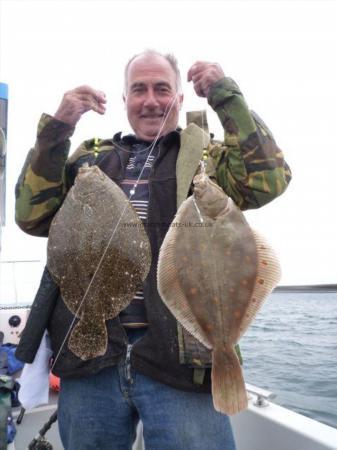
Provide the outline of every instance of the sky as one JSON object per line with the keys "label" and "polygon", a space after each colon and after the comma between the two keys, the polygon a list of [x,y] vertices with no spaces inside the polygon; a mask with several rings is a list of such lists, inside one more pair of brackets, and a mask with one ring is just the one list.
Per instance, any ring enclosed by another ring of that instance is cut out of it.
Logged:
{"label": "sky", "polygon": [[[2,233],[2,261],[32,260],[41,262],[21,265],[14,276],[20,288],[28,298],[36,287],[28,289],[29,279],[38,280],[46,255],[46,239],[29,237],[14,224],[14,187],[29,148],[34,145],[37,123],[42,112],[54,114],[65,92],[79,85],[87,84],[106,93],[108,101],[105,117],[89,111],[79,122],[72,140],[72,151],[84,140],[94,136],[110,137],[117,131],[130,132],[122,99],[124,65],[131,56],[147,48],[174,53],[179,60],[185,98],[180,123],[184,128],[186,111],[206,109],[210,128],[218,139],[223,139],[223,131],[216,115],[203,99],[197,97],[187,79],[187,71],[196,60],[218,62],[226,73],[238,83],[250,108],[257,112],[269,127],[292,170],[293,179],[288,189],[282,196],[260,209],[244,213],[250,225],[264,235],[276,250],[282,266],[281,284],[316,284],[337,282],[337,241],[336,184],[337,142],[336,138],[337,72],[336,52],[337,44],[337,2],[333,1],[145,1],[60,1],[0,0],[0,81],[9,84],[9,103],[7,165],[7,222]],[[10,285],[13,272],[11,264],[2,264],[2,285]]]}

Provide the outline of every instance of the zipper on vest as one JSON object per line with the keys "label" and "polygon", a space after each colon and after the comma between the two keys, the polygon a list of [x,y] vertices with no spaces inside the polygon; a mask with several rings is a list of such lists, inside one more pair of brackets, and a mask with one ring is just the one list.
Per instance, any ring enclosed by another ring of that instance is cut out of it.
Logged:
{"label": "zipper on vest", "polygon": [[125,376],[128,382],[132,382],[131,373],[131,366],[130,357],[132,346],[133,345],[129,344],[127,346],[127,350],[125,362]]}
{"label": "zipper on vest", "polygon": [[[125,172],[126,166],[123,161],[119,151],[116,151],[117,154],[119,159],[120,164],[122,171],[122,181],[125,177]],[[117,147],[117,149],[120,149],[120,147]]]}
{"label": "zipper on vest", "polygon": [[149,193],[148,204],[147,215],[145,224],[146,223],[148,226],[149,222],[149,213],[151,202],[152,180],[153,182],[152,178],[155,168],[155,167],[157,164],[158,159],[160,156],[160,147],[159,145],[157,155],[150,170],[150,172],[148,178],[148,189]]}

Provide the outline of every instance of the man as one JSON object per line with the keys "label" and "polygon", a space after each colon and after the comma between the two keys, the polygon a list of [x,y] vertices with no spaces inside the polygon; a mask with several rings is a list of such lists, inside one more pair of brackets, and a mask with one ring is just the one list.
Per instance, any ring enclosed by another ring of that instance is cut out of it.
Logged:
{"label": "man", "polygon": [[[66,93],[54,117],[43,115],[39,125],[36,144],[29,154],[17,185],[16,221],[23,230],[33,235],[47,236],[50,223],[73,182],[79,167],[85,162],[96,164],[122,188],[134,204],[146,227],[152,249],[152,264],[149,275],[128,308],[115,319],[107,321],[109,340],[106,355],[84,362],[75,356],[63,343],[73,318],[46,272],[43,277],[37,297],[52,305],[43,319],[36,320],[35,324],[47,322],[56,361],[53,372],[62,379],[59,406],[59,428],[64,447],[68,450],[95,449],[130,449],[135,436],[135,426],[139,419],[143,422],[146,450],[221,450],[233,450],[235,446],[228,418],[214,410],[211,397],[210,354],[203,346],[184,332],[163,303],[157,291],[156,270],[159,249],[180,203],[191,191],[191,183],[200,157],[193,154],[202,149],[206,138],[201,129],[192,125],[185,130],[177,129],[179,112],[183,100],[179,72],[174,57],[148,51],[132,58],[126,67],[124,100],[129,121],[135,135],[123,136],[116,134],[113,139],[85,141],[68,160],[69,139],[82,115],[90,109],[104,115],[106,99],[104,94],[87,86],[80,87]],[[257,116],[249,111],[238,86],[225,76],[220,65],[197,61],[188,72],[188,80],[193,83],[196,94],[207,99],[220,118],[226,132],[225,143],[211,142],[208,146],[208,172],[242,209],[257,208],[270,201],[285,190],[290,180],[290,171],[269,131]],[[185,151],[190,158],[190,163],[181,165],[178,158]],[[32,359],[21,351],[21,359]],[[135,183],[140,175],[142,183]]]}

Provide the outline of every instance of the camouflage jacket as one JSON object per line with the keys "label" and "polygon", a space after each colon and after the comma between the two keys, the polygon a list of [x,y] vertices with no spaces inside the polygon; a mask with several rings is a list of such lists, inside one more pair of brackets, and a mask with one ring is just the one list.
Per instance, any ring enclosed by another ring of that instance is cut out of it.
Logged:
{"label": "camouflage jacket", "polygon": [[[211,142],[209,146],[210,162],[214,168],[217,182],[242,210],[261,207],[284,192],[291,178],[291,173],[281,151],[276,144],[268,128],[254,112],[249,111],[237,84],[231,78],[224,78],[215,84],[209,95],[208,102],[217,113],[225,131],[225,142]],[[70,139],[75,129],[43,113],[39,124],[35,146],[29,152],[16,186],[16,222],[23,231],[36,236],[47,236],[50,223],[71,185],[68,175],[76,161],[86,155],[95,159],[99,153],[114,150],[114,139],[93,139],[83,142],[71,157],[67,160],[70,147]]]}
{"label": "camouflage jacket", "polygon": [[[208,99],[209,103],[219,116],[225,131],[225,142],[210,141],[208,145],[207,171],[242,209],[257,208],[271,201],[285,190],[290,180],[290,171],[269,130],[255,114],[249,111],[240,90],[233,80],[225,78],[215,84]],[[95,163],[109,171],[109,162],[125,143],[118,133],[113,139],[93,139],[83,142],[71,157],[67,160],[73,128],[44,114],[39,124],[36,145],[29,153],[16,187],[16,222],[26,233],[39,236],[47,236],[50,223],[74,180],[78,169],[84,162]],[[144,289],[146,306],[152,309],[151,336],[142,339],[143,347],[133,351],[134,362],[145,375],[150,375],[177,388],[192,389],[194,383],[202,383],[203,376],[199,377],[195,369],[209,367],[211,362],[210,353],[179,327],[168,312],[161,301],[156,286],[155,263],[149,274],[149,286]],[[154,208],[149,204],[154,222],[161,222],[163,218],[172,220],[181,201],[189,195],[191,183],[203,151],[204,136],[200,137],[203,130],[191,123],[186,129],[180,132],[180,148],[169,150],[164,163],[166,175],[170,175],[170,187],[167,191],[168,198],[162,198],[163,205],[158,205]],[[150,228],[151,233],[157,233],[151,242],[152,251],[157,254],[159,250],[156,246],[160,245],[166,230]],[[58,375],[67,377],[78,373],[70,363],[68,372],[62,371],[61,360]],[[54,329],[71,320],[63,307],[64,318],[54,322]],[[112,363],[101,360],[97,364],[100,368]],[[176,187],[170,171],[176,169]],[[207,385],[199,389],[209,391],[210,376]],[[157,199],[164,191],[157,188]],[[84,374],[86,369],[79,364],[78,368]],[[116,171],[122,177],[122,167]],[[121,338],[116,330],[116,342]],[[162,335],[168,336],[163,343]],[[183,368],[178,364],[187,366],[191,369]],[[61,311],[60,305],[56,310]],[[162,208],[166,211],[158,212]]]}

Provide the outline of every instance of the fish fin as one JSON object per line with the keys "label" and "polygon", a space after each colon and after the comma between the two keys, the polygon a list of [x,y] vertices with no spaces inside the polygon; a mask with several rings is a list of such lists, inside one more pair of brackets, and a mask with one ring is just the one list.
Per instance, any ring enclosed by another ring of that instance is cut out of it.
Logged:
{"label": "fish fin", "polygon": [[74,327],[71,333],[68,344],[69,349],[77,356],[83,360],[91,359],[105,354],[107,347],[107,332],[104,318],[102,321],[97,321],[97,316],[94,321],[89,315],[84,315]]}
{"label": "fish fin", "polygon": [[214,408],[219,412],[230,415],[232,415],[246,409],[248,405],[248,400],[242,371],[239,360],[235,352],[233,347],[226,346],[225,348],[214,348],[212,355],[212,392]]}
{"label": "fish fin", "polygon": [[256,244],[258,260],[257,274],[255,283],[250,302],[244,315],[243,319],[238,328],[238,334],[235,336],[231,336],[231,340],[238,342],[249,326],[262,306],[264,302],[281,279],[281,267],[277,255],[265,238],[256,231],[252,230]]}
{"label": "fish fin", "polygon": [[176,246],[175,239],[177,227],[170,230],[170,239],[165,238],[160,251],[158,262],[157,276],[158,284],[158,291],[164,303],[175,317],[188,332],[210,350],[212,346],[197,322],[186,297],[181,288],[179,282],[179,276],[175,262],[175,248]]}

